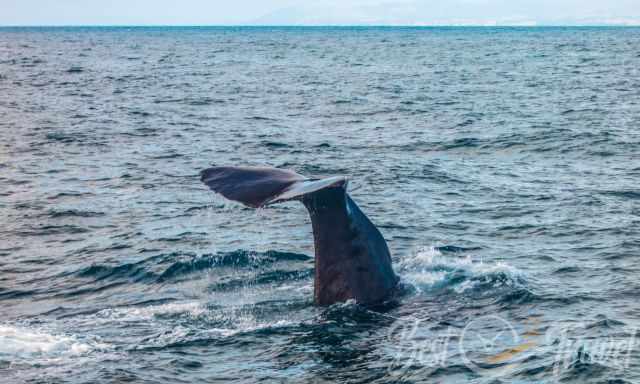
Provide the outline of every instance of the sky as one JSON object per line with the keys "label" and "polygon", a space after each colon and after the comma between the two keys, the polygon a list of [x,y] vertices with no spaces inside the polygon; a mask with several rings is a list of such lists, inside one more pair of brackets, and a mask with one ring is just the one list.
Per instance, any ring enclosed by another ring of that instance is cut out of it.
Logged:
{"label": "sky", "polygon": [[0,0],[0,25],[245,25],[481,25],[640,25],[640,0],[330,0],[320,1],[298,0],[75,0]]}

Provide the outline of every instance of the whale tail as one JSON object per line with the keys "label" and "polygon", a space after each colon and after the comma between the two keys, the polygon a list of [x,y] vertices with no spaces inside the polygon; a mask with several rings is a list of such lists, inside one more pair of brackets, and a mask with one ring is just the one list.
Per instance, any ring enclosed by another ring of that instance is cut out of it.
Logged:
{"label": "whale tail", "polygon": [[347,187],[347,179],[341,176],[318,179],[309,179],[292,171],[273,168],[259,167],[232,167],[224,166],[209,168],[201,172],[201,181],[215,192],[219,193],[228,199],[239,202],[250,207],[257,208],[279,202],[291,200],[300,200],[306,195],[330,187]]}
{"label": "whale tail", "polygon": [[228,199],[256,208],[287,200],[300,200],[309,212],[313,228],[315,257],[314,299],[316,304],[327,305],[352,299],[364,304],[377,304],[389,298],[397,286],[398,279],[393,271],[388,247],[381,233],[359,208],[346,192],[347,182],[346,177],[333,177],[321,179],[310,179],[291,171],[271,168],[245,167],[214,167],[202,171],[201,180],[214,191],[221,194]]}

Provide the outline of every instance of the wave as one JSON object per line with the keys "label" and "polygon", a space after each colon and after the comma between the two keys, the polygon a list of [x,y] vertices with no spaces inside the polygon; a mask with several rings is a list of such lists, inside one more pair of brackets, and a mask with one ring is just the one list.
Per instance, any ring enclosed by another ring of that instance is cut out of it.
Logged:
{"label": "wave", "polygon": [[524,274],[518,269],[503,262],[496,262],[486,263],[481,261],[477,262],[469,256],[445,256],[439,249],[446,250],[459,248],[443,247],[437,248],[431,247],[419,250],[412,256],[401,261],[399,268],[404,279],[419,291],[439,290],[443,289],[450,290],[458,294],[487,291],[504,288],[516,290],[527,287]]}
{"label": "wave", "polygon": [[170,316],[181,316],[196,317],[206,313],[208,307],[198,302],[185,302],[183,303],[170,303],[140,307],[141,306],[113,308],[105,309],[98,312],[93,315],[96,319],[101,319],[105,321],[134,322],[139,322],[152,320],[157,317]]}
{"label": "wave", "polygon": [[227,326],[214,327],[195,333],[188,328],[181,326],[174,327],[169,331],[155,334],[144,340],[137,346],[133,349],[140,350],[163,350],[179,348],[189,348],[201,346],[205,347],[209,347],[216,344],[227,345],[235,343],[243,343],[235,338],[242,335],[260,333],[269,333],[274,332],[280,329],[287,329],[300,323],[294,321],[285,319],[261,322],[251,317],[234,317],[232,322]]}
{"label": "wave", "polygon": [[103,212],[88,211],[75,209],[59,210],[53,209],[47,212],[47,216],[51,218],[74,217],[80,217],[84,218],[97,217],[103,216],[106,214]]}
{"label": "wave", "polygon": [[272,149],[289,148],[293,148],[294,146],[290,144],[282,142],[274,141],[263,141],[259,143],[261,144],[259,145]]}
{"label": "wave", "polygon": [[92,340],[81,341],[77,336],[71,335],[53,334],[41,329],[20,326],[6,325],[0,325],[0,361],[8,361],[13,362],[18,361],[36,364],[38,360],[32,359],[48,359],[68,357],[75,357],[88,354],[95,351],[111,349],[109,345]]}
{"label": "wave", "polygon": [[640,190],[610,190],[606,191],[601,191],[600,194],[603,195],[610,196],[618,198],[625,200],[636,200],[640,199]]}
{"label": "wave", "polygon": [[96,282],[107,279],[125,278],[134,282],[140,282],[154,278],[156,274],[146,271],[145,268],[136,263],[131,263],[129,264],[124,264],[117,266],[93,265],[75,272],[78,277],[92,277],[95,283]]}
{"label": "wave", "polygon": [[90,232],[90,230],[86,228],[74,225],[42,225],[40,226],[29,226],[20,230],[17,230],[13,232],[16,236],[24,237],[43,236],[57,235],[72,234],[82,234]]}
{"label": "wave", "polygon": [[242,277],[216,283],[208,288],[212,292],[219,291],[233,291],[248,285],[264,285],[302,280],[309,278],[313,276],[313,269],[308,269],[304,270],[295,270],[291,271],[279,270],[275,270],[263,272],[256,275]]}
{"label": "wave", "polygon": [[142,339],[132,348],[136,350],[160,349],[233,342],[236,342],[229,337],[241,334],[251,334],[257,332],[274,332],[279,328],[299,325],[305,321],[294,317],[288,310],[299,308],[301,303],[285,302],[273,306],[273,302],[226,306],[209,305],[198,301],[176,302],[141,307],[133,306],[105,309],[87,316],[90,323],[101,324],[118,324],[118,326],[130,326],[135,323],[151,327],[158,330]]}
{"label": "wave", "polygon": [[215,99],[208,97],[201,98],[171,98],[157,99],[153,101],[156,104],[172,103],[175,104],[184,104],[192,106],[204,106],[216,104],[223,104],[227,101],[220,99]]}
{"label": "wave", "polygon": [[[97,281],[111,279],[147,283],[162,283],[175,280],[188,275],[213,269],[228,267],[252,269],[281,262],[305,262],[311,259],[309,256],[295,253],[274,251],[258,252],[238,250],[236,251],[200,255],[179,252],[165,253],[152,256],[137,262],[113,265],[93,264],[75,271],[63,273],[58,277],[65,277],[71,274],[83,278],[91,278]],[[289,272],[287,271],[279,278],[265,271],[265,276],[259,275],[257,279],[258,283],[286,280]],[[306,276],[309,271],[297,271]]]}
{"label": "wave", "polygon": [[293,253],[273,251],[257,252],[240,250],[227,253],[220,253],[213,255],[193,256],[183,261],[179,261],[175,262],[161,274],[160,280],[165,280],[192,273],[216,267],[256,267],[264,265],[271,264],[281,261],[306,261],[311,259],[309,256]]}
{"label": "wave", "polygon": [[82,142],[86,139],[85,135],[78,133],[69,134],[62,132],[53,132],[45,134],[45,138],[50,141],[65,143]]}

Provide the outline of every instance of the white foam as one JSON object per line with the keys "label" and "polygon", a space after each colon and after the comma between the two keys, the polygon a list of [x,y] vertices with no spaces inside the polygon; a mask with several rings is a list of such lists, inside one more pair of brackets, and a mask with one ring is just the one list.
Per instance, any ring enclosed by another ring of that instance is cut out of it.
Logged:
{"label": "white foam", "polygon": [[275,328],[295,324],[294,320],[289,318],[285,319],[273,319],[267,320],[259,318],[251,308],[245,305],[234,305],[210,312],[207,316],[207,320],[211,323],[216,324],[216,327],[213,327],[209,330],[214,334],[225,337],[231,336],[239,333],[250,332],[263,329]]}
{"label": "white foam", "polygon": [[293,325],[299,323],[292,321],[283,319],[271,322],[261,323],[254,318],[250,317],[242,317],[235,319],[239,321],[232,327],[228,328],[212,328],[210,331],[224,337],[232,336],[240,333],[249,332],[265,329],[271,329]]}
{"label": "white foam", "polygon": [[55,358],[84,355],[98,349],[107,349],[109,345],[93,342],[83,342],[78,340],[76,336],[58,335],[47,332],[43,330],[11,325],[0,325],[0,359],[12,361],[35,358]]}
{"label": "white foam", "polygon": [[[411,256],[400,262],[400,269],[404,278],[418,289],[432,289],[450,285],[454,277],[465,277],[461,281],[455,282],[453,288],[456,292],[461,293],[476,286],[481,283],[492,283],[496,286],[516,284],[523,279],[523,273],[518,269],[503,262],[484,262],[480,260],[475,260],[470,256],[459,257],[445,256],[439,251],[433,247],[420,249]],[[506,279],[494,279],[498,275],[503,275]]]}
{"label": "white foam", "polygon": [[[169,315],[181,315],[193,317],[201,317],[204,321],[221,324],[221,326],[211,328],[207,331],[218,336],[226,337],[241,333],[264,329],[280,327],[297,323],[289,320],[262,321],[256,318],[254,314],[243,305],[237,305],[218,310],[210,310],[204,304],[197,302],[187,302],[185,303],[173,303],[143,307],[114,308],[101,311],[92,316],[91,321],[116,322],[146,322],[158,320],[158,316]],[[188,328],[177,326],[156,336],[152,341],[152,345],[163,345],[185,340],[191,332]]]}
{"label": "white foam", "polygon": [[107,321],[136,322],[152,320],[157,316],[166,315],[177,315],[182,314],[194,317],[204,314],[207,310],[205,306],[198,302],[187,302],[185,303],[172,303],[142,307],[111,308],[103,310],[95,314],[95,317]]}
{"label": "white foam", "polygon": [[218,323],[221,325],[209,327],[207,330],[198,330],[185,326],[176,326],[169,329],[165,329],[140,343],[139,348],[145,348],[149,346],[154,346],[158,347],[178,343],[188,343],[191,339],[212,338],[226,338],[243,333],[292,325],[297,323],[292,320],[261,321],[252,314],[240,308],[235,308],[231,307],[219,312],[212,312],[207,315],[207,321],[214,323]]}

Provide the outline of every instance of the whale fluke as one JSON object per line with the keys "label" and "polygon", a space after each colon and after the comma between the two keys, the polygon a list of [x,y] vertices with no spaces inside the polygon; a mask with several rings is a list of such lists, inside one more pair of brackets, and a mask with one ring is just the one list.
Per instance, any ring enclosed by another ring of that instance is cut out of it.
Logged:
{"label": "whale fluke", "polygon": [[348,182],[346,178],[340,176],[321,179],[309,179],[292,171],[265,167],[212,167],[201,172],[201,180],[214,191],[229,199],[256,208],[287,200],[300,200],[309,212],[313,227],[315,254],[314,300],[317,305],[327,305],[352,299],[363,304],[376,304],[388,299],[394,291],[399,281],[392,268],[390,254],[386,242],[380,232],[362,212],[346,191]]}
{"label": "whale fluke", "polygon": [[239,202],[251,207],[257,208],[262,206],[294,184],[303,181],[305,178],[298,174],[290,171],[272,168],[252,167],[212,167],[201,172],[201,181],[211,188],[215,192],[219,193],[228,199]]}

